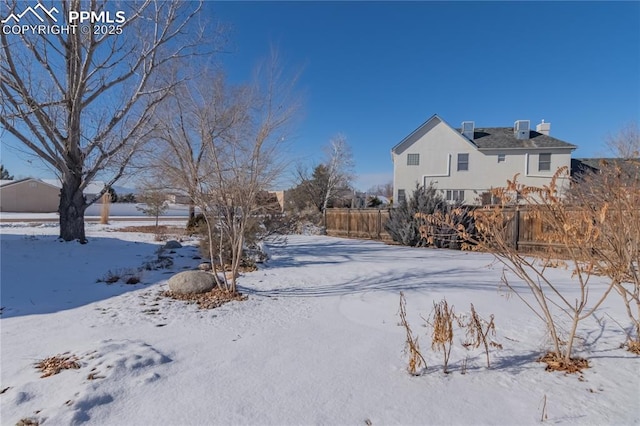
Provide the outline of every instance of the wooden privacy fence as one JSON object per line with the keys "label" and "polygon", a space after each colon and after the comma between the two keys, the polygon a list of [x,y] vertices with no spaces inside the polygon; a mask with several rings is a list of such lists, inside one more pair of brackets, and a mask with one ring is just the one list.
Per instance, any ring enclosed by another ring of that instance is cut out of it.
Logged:
{"label": "wooden privacy fence", "polygon": [[[384,225],[390,216],[390,209],[361,209],[335,208],[326,210],[324,216],[324,225],[326,229],[327,235],[341,237],[379,240],[389,242],[393,241],[391,237],[384,229]],[[531,209],[524,207],[504,209],[505,217],[510,218],[506,230],[509,239],[517,250],[523,252],[546,252],[551,251],[558,252],[562,251],[558,244],[550,242],[545,233],[545,226],[542,218]]]}
{"label": "wooden privacy fence", "polygon": [[384,230],[384,225],[389,218],[389,209],[360,209],[338,208],[326,209],[324,215],[324,225],[326,229],[327,235],[341,237],[381,240],[391,242],[391,236]]}

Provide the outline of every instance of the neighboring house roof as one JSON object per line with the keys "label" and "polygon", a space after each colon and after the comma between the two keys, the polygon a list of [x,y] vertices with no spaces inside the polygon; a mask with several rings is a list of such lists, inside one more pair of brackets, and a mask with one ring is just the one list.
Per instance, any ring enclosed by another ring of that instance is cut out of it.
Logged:
{"label": "neighboring house roof", "polygon": [[14,180],[4,180],[0,181],[0,187],[7,187],[29,181],[36,181],[44,184],[53,188],[58,189],[60,188],[45,181],[41,179],[33,178],[22,178],[24,179]]}
{"label": "neighboring house roof", "polygon": [[[99,181],[95,182],[90,182],[84,190],[84,194],[97,194],[101,192],[105,185],[104,182]],[[50,185],[60,188],[62,187],[61,181],[57,179],[41,179],[41,181]]]}
{"label": "neighboring house roof", "polygon": [[615,165],[620,167],[624,170],[631,171],[636,170],[640,165],[640,160],[636,159],[614,158],[579,158],[571,160],[571,175],[573,176],[583,174],[587,172],[598,172],[602,166],[602,164]]}
{"label": "neighboring house roof", "polygon": [[536,149],[555,148],[576,149],[577,146],[547,135],[531,130],[530,132],[529,139],[517,139],[514,133],[513,127],[474,128],[474,140],[471,141],[461,134],[461,130],[453,127],[436,114],[435,114],[426,121],[396,145],[392,148],[392,152],[397,152],[402,145],[409,144],[414,142],[430,130],[435,120],[440,121],[446,125],[479,150],[508,149]]}
{"label": "neighboring house roof", "polygon": [[[4,187],[10,185],[16,184],[30,180],[34,180],[40,182],[57,189],[61,189],[62,185],[59,179],[49,179],[27,178],[17,180],[0,180],[0,187]],[[101,192],[104,187],[104,182],[99,181],[90,183],[84,190],[84,194],[97,194]]]}

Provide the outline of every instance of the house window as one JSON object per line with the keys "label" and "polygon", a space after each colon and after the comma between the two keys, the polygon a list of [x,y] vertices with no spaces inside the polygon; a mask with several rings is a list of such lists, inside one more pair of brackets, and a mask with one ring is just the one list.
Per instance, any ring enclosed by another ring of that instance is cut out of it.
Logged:
{"label": "house window", "polygon": [[454,202],[460,202],[464,201],[464,190],[446,190],[445,193],[445,198],[447,201]]}
{"label": "house window", "polygon": [[458,154],[457,161],[457,170],[460,171],[468,171],[469,161],[469,154]]}
{"label": "house window", "polygon": [[551,154],[549,153],[541,153],[540,155],[539,153],[539,158],[538,171],[550,171],[551,169]]}
{"label": "house window", "polygon": [[406,194],[404,189],[399,189],[398,192],[398,201],[397,199],[398,204],[400,204],[406,201]]}
{"label": "house window", "polygon": [[407,157],[407,165],[412,166],[418,166],[419,164],[419,154],[408,154]]}
{"label": "house window", "polygon": [[497,159],[497,161],[498,163],[505,162],[506,155],[504,154],[498,154]]}

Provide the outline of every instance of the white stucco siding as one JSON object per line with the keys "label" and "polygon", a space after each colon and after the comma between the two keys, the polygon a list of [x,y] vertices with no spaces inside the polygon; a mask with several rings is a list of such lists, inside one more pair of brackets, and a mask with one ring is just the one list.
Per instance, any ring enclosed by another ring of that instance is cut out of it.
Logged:
{"label": "white stucco siding", "polygon": [[7,212],[25,212],[40,213],[57,212],[59,203],[59,189],[42,182],[33,179],[29,179],[0,187],[0,211]]}
{"label": "white stucco siding", "polygon": [[[569,150],[547,149],[538,151],[506,150],[487,152],[476,151],[469,153],[468,171],[457,171],[457,153],[452,153],[452,167],[450,176],[433,178],[427,175],[424,176],[423,184],[427,185],[432,181],[441,190],[464,190],[464,202],[468,204],[475,204],[482,193],[497,187],[502,187],[518,173],[518,183],[536,186],[547,185],[554,173],[562,166],[570,166],[571,155]],[[538,171],[540,153],[551,154],[549,171]],[[498,161],[498,154],[504,155],[504,161]],[[568,179],[562,179],[562,186],[568,185]]]}
{"label": "white stucco siding", "polygon": [[[463,152],[472,153],[477,149],[465,138],[440,120],[436,120],[427,128],[423,129],[423,133],[417,136],[411,141],[398,147],[392,155],[394,163],[394,199],[398,200],[398,189],[405,189],[408,196],[415,188],[416,184],[423,184],[426,176],[434,180],[450,177],[453,169],[456,165],[457,158],[454,153]],[[407,165],[408,154],[419,154],[419,165]]]}
{"label": "white stucco siding", "polygon": [[[570,166],[571,156],[571,148],[560,148],[496,149],[479,151],[477,147],[458,132],[442,121],[436,118],[426,126],[410,136],[402,143],[394,148],[392,155],[394,166],[394,200],[398,201],[398,190],[404,190],[409,197],[416,185],[428,185],[432,182],[440,190],[464,191],[464,203],[473,204],[478,203],[481,194],[493,188],[504,186],[518,173],[518,182],[528,185],[542,186],[547,184],[559,167]],[[458,154],[468,154],[468,170],[458,170]],[[539,170],[540,154],[550,154],[550,161],[547,163],[549,170]],[[407,165],[408,155],[419,155],[419,165]],[[564,179],[561,184],[566,187],[570,180]],[[498,154],[504,155],[504,161],[498,161]]]}

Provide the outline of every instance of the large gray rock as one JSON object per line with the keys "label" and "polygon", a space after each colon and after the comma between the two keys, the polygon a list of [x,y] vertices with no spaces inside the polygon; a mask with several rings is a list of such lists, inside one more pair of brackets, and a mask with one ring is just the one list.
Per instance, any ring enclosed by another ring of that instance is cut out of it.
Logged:
{"label": "large gray rock", "polygon": [[164,246],[165,249],[175,249],[182,248],[182,246],[179,242],[174,240],[169,240],[171,241],[167,241]]}
{"label": "large gray rock", "polygon": [[178,294],[196,294],[211,291],[216,285],[214,276],[208,272],[200,271],[184,271],[172,276],[168,281],[169,290]]}

